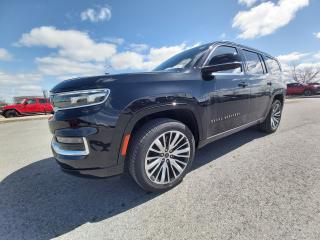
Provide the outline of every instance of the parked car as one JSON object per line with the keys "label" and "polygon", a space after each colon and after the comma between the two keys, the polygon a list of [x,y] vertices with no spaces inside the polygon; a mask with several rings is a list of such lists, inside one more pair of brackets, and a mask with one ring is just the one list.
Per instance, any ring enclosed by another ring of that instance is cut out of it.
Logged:
{"label": "parked car", "polygon": [[316,94],[320,92],[320,86],[315,83],[306,84],[300,83],[291,83],[287,84],[287,95],[301,95],[310,96],[314,94]]}
{"label": "parked car", "polygon": [[309,83],[307,84],[315,87],[320,87],[320,83],[316,82],[314,83]]}
{"label": "parked car", "polygon": [[53,108],[49,101],[49,99],[43,98],[26,98],[21,101],[21,103],[9,105],[4,106],[2,109],[2,115],[8,118],[22,116],[30,115],[45,114],[53,112]]}
{"label": "parked car", "polygon": [[214,42],[187,50],[167,60],[151,72],[97,76],[80,78],[61,82],[51,90],[51,101],[54,107],[54,115],[49,121],[49,126],[53,135],[52,148],[54,156],[64,171],[88,176],[105,177],[122,173],[126,167],[139,186],[148,191],[161,191],[169,189],[179,184],[190,169],[196,150],[216,140],[255,125],[262,131],[272,133],[276,131],[280,123],[286,87],[282,80],[283,76],[279,62],[273,57],[266,53],[244,46],[229,42]]}

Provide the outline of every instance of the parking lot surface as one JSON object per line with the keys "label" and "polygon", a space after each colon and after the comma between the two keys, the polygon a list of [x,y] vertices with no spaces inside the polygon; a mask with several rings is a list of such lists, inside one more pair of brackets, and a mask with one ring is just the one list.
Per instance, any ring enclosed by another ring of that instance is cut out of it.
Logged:
{"label": "parking lot surface", "polygon": [[90,179],[71,176],[62,172],[51,157],[50,146],[51,139],[46,120],[39,120],[0,124],[0,239],[109,239],[269,239],[320,239],[320,99],[310,99],[287,100],[279,131],[271,135],[261,133],[252,128],[220,140],[205,147],[198,152],[192,170],[178,187],[161,194],[147,193],[141,190],[126,173],[119,177],[104,179]]}

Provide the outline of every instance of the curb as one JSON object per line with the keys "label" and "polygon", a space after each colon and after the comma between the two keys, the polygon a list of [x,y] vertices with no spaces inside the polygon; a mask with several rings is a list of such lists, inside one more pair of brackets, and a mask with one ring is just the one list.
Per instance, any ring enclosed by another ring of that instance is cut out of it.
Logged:
{"label": "curb", "polygon": [[14,122],[26,121],[37,120],[42,120],[47,119],[52,116],[51,114],[49,115],[33,116],[20,117],[12,118],[2,118],[1,116],[0,120],[0,124],[2,124]]}

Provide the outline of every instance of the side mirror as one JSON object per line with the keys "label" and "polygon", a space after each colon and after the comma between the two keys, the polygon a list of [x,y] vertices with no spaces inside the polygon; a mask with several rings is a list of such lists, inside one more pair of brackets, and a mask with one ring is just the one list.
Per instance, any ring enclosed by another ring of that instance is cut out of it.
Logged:
{"label": "side mirror", "polygon": [[201,72],[202,72],[202,76],[204,80],[210,80],[214,78],[214,76],[212,76],[213,73],[223,71],[231,70],[239,68],[242,68],[242,66],[241,62],[234,62],[230,63],[220,64],[215,65],[207,66],[202,67]]}

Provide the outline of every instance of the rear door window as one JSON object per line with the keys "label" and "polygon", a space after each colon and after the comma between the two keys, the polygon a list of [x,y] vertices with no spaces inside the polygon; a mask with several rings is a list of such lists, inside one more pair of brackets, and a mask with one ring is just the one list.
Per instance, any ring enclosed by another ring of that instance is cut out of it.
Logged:
{"label": "rear door window", "polygon": [[262,63],[260,58],[258,54],[257,53],[245,50],[243,50],[244,55],[246,60],[247,68],[247,72],[250,74],[258,75],[260,74],[264,74],[264,71]]}
{"label": "rear door window", "polygon": [[39,103],[42,104],[46,104],[46,99],[39,99]]}

